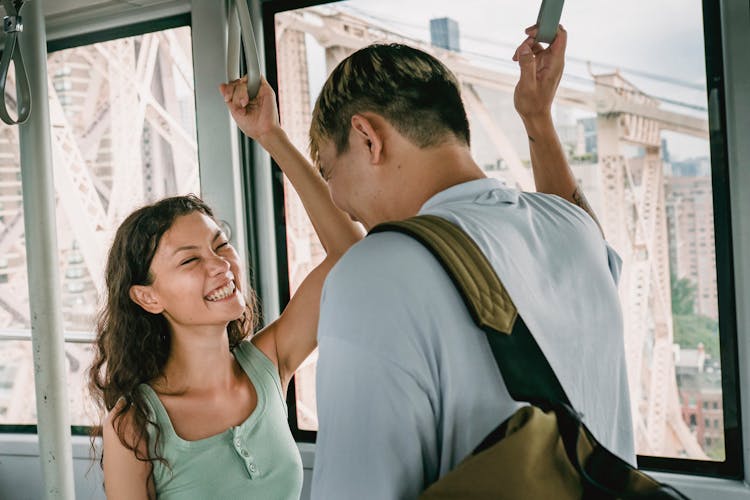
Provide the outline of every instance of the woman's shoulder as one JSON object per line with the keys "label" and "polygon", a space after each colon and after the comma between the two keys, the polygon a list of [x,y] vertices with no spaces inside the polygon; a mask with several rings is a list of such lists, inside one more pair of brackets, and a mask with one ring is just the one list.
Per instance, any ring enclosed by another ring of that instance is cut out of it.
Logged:
{"label": "woman's shoulder", "polygon": [[136,418],[136,409],[125,400],[125,398],[121,398],[107,414],[103,420],[102,425],[102,436],[104,447],[111,451],[112,448],[126,449],[133,453],[134,450],[145,451],[145,443],[137,429]]}
{"label": "woman's shoulder", "polygon": [[241,341],[235,349],[246,355],[251,356],[258,350],[261,354],[273,362],[275,358],[275,343],[274,334],[275,324],[273,323],[264,328],[259,332]]}
{"label": "woman's shoulder", "polygon": [[240,342],[234,350],[235,356],[242,362],[249,362],[252,364],[259,364],[261,367],[277,371],[275,344],[270,331],[266,328],[262,333],[257,334],[250,339],[246,339]]}
{"label": "woman's shoulder", "polygon": [[113,408],[105,415],[102,425],[103,429],[102,428],[103,434],[108,429],[132,428],[133,424],[134,414],[135,409],[128,403],[124,397],[121,397],[115,404]]}
{"label": "woman's shoulder", "polygon": [[136,428],[135,419],[135,408],[121,398],[104,418],[102,425],[103,446],[106,458],[103,462],[104,466],[105,486],[108,496],[118,496],[126,493],[145,498],[148,492],[153,492],[153,483],[149,475],[151,464],[147,461],[140,459],[148,456],[146,442]]}
{"label": "woman's shoulder", "polygon": [[273,386],[280,394],[282,400],[285,400],[281,382],[278,366],[269,355],[266,351],[270,349],[275,357],[275,344],[269,345],[274,341],[266,336],[270,333],[266,329],[251,339],[242,341],[234,350],[235,356],[245,372],[250,376],[254,383],[261,383],[268,387]]}

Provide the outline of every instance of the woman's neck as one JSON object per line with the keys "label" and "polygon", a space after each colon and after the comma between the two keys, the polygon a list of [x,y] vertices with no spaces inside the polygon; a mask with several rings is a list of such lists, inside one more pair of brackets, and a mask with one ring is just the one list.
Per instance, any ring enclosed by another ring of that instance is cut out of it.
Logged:
{"label": "woman's neck", "polygon": [[214,328],[195,328],[187,330],[181,329],[172,331],[170,353],[161,376],[155,381],[154,385],[158,392],[172,393],[177,392],[189,392],[193,393],[206,392],[212,393],[231,388],[236,383],[239,367],[229,348],[229,344],[226,327],[220,329]]}

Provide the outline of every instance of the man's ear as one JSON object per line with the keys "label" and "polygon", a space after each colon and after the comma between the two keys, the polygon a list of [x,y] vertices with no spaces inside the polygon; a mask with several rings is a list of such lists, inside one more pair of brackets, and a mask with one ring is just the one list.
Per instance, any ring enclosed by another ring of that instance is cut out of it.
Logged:
{"label": "man's ear", "polygon": [[137,304],[146,311],[153,314],[159,314],[163,312],[164,308],[160,303],[152,287],[143,285],[132,285],[129,291],[129,295],[132,301]]}
{"label": "man's ear", "polygon": [[351,119],[352,132],[356,138],[364,143],[367,147],[369,151],[371,163],[376,164],[381,163],[383,159],[382,155],[383,151],[383,136],[375,127],[371,119],[360,114],[354,114]]}

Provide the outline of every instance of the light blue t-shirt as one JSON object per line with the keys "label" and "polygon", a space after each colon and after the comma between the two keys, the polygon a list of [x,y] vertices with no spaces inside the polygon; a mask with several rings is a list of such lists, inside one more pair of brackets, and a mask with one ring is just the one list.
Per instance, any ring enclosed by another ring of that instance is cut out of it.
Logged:
{"label": "light blue t-shirt", "polygon": [[[318,431],[312,490],[313,499],[412,499],[471,453],[484,437],[519,407],[507,392],[483,331],[476,327],[451,280],[427,249],[410,237],[396,233],[381,233],[369,236],[352,248],[331,271],[324,286],[319,327],[319,362],[317,376]],[[487,256],[558,377],[573,405],[584,414],[584,421],[605,446],[631,463],[636,463],[625,362],[622,315],[616,285],[621,260],[605,242],[593,220],[579,208],[555,196],[509,190],[497,179],[481,179],[451,187],[428,200],[419,213],[439,215],[458,224],[472,237]]]}

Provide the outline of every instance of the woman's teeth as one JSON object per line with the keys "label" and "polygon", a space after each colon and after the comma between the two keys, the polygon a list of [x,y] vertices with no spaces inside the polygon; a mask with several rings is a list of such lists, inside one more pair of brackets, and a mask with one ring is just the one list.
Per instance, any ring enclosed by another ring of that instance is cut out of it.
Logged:
{"label": "woman's teeth", "polygon": [[216,301],[221,300],[225,298],[234,293],[235,289],[235,285],[233,281],[230,281],[227,285],[220,289],[213,292],[206,297],[207,300],[212,301]]}

